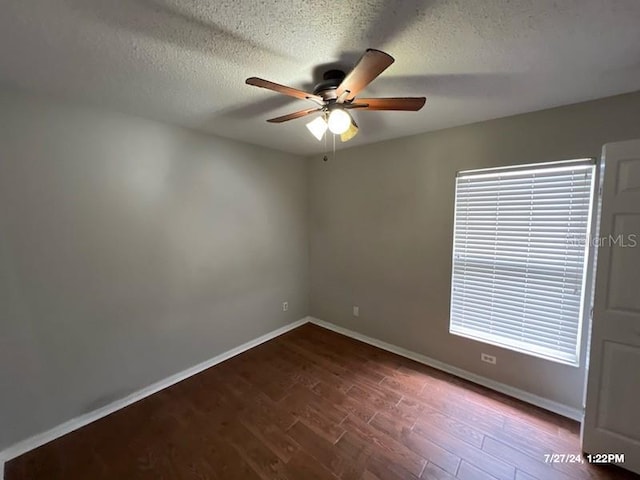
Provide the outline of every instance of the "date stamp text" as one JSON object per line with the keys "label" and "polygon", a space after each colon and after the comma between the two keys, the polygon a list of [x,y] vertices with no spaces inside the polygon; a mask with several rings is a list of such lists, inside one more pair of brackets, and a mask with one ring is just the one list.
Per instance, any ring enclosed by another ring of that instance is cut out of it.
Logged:
{"label": "date stamp text", "polygon": [[544,463],[574,463],[605,464],[621,464],[625,462],[625,453],[587,453],[583,455],[574,453],[550,453],[548,454],[544,454]]}

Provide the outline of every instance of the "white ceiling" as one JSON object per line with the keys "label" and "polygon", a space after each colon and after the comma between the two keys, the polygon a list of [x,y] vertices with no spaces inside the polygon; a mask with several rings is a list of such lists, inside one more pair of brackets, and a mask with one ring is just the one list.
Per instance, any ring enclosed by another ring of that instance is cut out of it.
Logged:
{"label": "white ceiling", "polygon": [[145,116],[303,155],[324,150],[324,143],[317,142],[306,130],[303,119],[278,125],[265,123],[266,119],[314,105],[243,84],[246,77],[255,76],[309,90],[324,70],[315,67],[335,62],[351,67],[367,47],[379,48],[393,55],[397,61],[360,95],[373,96],[427,96],[427,104],[421,112],[355,112],[361,134],[346,145],[351,146],[631,91],[640,89],[640,0],[277,0],[209,0],[0,0],[0,81],[11,86]]}

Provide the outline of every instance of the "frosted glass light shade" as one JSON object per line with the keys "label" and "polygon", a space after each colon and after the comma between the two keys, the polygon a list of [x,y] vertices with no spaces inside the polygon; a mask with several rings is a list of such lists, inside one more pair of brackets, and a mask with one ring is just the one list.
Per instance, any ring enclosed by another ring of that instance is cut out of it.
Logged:
{"label": "frosted glass light shade", "polygon": [[316,137],[319,142],[323,137],[328,127],[327,123],[323,117],[318,117],[306,124],[306,126],[312,134]]}
{"label": "frosted glass light shade", "polygon": [[338,135],[342,134],[348,130],[351,123],[351,118],[349,114],[344,110],[340,108],[335,108],[337,109],[332,110],[329,116],[328,121],[328,127],[331,132]]}
{"label": "frosted glass light shade", "polygon": [[342,142],[346,142],[353,138],[358,132],[358,127],[354,120],[350,124],[348,129],[343,133],[340,136]]}

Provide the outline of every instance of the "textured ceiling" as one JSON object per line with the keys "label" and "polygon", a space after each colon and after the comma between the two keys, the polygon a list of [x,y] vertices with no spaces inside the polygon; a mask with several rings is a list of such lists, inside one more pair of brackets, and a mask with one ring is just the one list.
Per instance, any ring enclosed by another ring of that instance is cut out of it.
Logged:
{"label": "textured ceiling", "polygon": [[447,1],[383,0],[210,0],[0,0],[0,82],[10,86],[145,116],[291,152],[307,154],[324,150],[324,142],[318,142],[306,131],[304,119],[277,125],[265,123],[265,119],[305,108],[313,105],[243,84],[246,77],[256,76],[300,88],[311,88],[327,64],[353,65],[367,46],[384,50],[396,57],[396,62],[360,95],[373,96],[427,96],[427,104],[421,112],[355,112],[361,131],[349,146],[632,91],[640,89],[640,0],[451,0]]}

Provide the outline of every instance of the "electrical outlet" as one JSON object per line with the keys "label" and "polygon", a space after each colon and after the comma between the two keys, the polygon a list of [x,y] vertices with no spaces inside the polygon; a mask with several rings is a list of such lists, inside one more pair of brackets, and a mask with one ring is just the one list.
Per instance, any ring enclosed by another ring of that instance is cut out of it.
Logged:
{"label": "electrical outlet", "polygon": [[485,353],[481,353],[481,360],[484,362],[495,365],[496,363],[496,357]]}
{"label": "electrical outlet", "polygon": [[353,316],[355,317],[359,317],[359,306],[353,306]]}
{"label": "electrical outlet", "polygon": [[289,306],[288,302],[284,301],[286,302],[282,302],[282,311],[288,311],[289,307]]}

